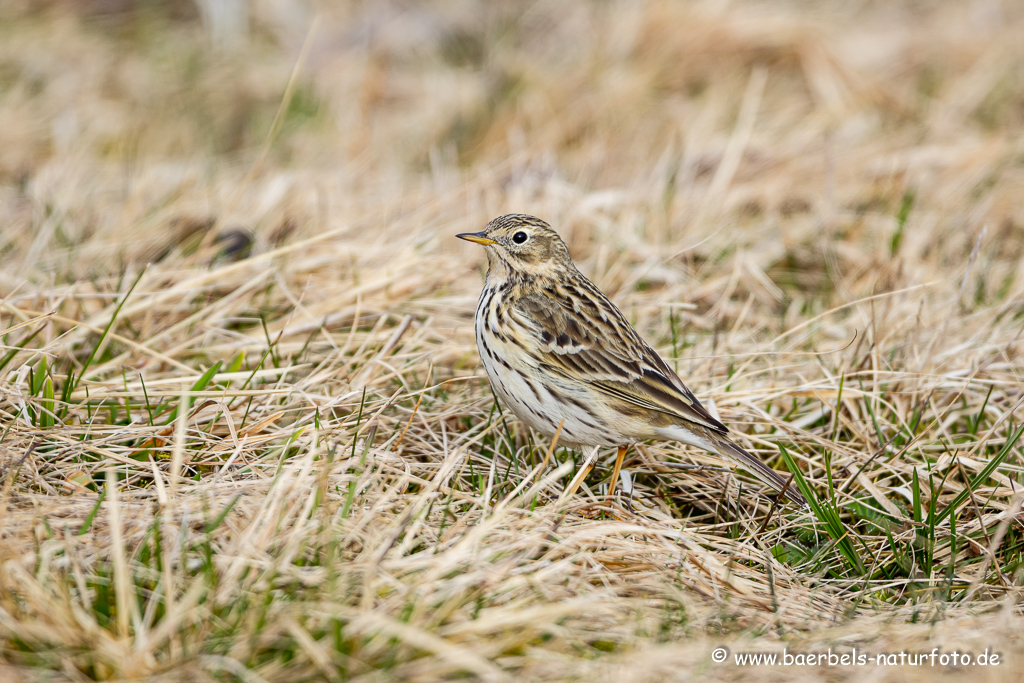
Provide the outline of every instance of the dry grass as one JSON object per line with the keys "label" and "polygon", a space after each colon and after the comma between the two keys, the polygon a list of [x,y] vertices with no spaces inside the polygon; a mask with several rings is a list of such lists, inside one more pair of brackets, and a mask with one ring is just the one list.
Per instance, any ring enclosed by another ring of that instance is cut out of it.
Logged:
{"label": "dry grass", "polygon": [[[1012,1],[758,3],[585,2],[308,5],[272,0],[250,4],[247,30],[236,31],[230,2],[21,1],[0,6],[0,299],[0,444],[0,675],[7,680],[401,680],[928,679],[965,675],[1009,681],[1020,666],[1024,540],[1021,512],[1024,266],[1024,11]],[[605,503],[608,468],[597,467],[574,500],[559,499],[581,455],[563,452],[542,468],[548,446],[500,411],[480,374],[471,328],[483,254],[451,237],[509,211],[539,214],[561,230],[578,262],[753,450],[804,478],[819,502],[812,511],[777,510],[755,481],[675,443],[647,443],[627,459],[633,500]],[[742,667],[710,661],[717,644],[734,651],[997,650],[1004,664],[986,668]]]}

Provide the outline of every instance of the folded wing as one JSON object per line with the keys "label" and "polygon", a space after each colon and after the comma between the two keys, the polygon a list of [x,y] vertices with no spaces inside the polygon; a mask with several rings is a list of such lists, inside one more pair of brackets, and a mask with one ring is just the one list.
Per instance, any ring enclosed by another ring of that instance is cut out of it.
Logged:
{"label": "folded wing", "polygon": [[661,357],[643,341],[614,305],[589,282],[578,282],[566,292],[548,292],[547,296],[526,296],[517,301],[519,323],[534,339],[525,348],[537,348],[536,359],[547,369],[571,380],[587,384],[597,390],[643,408],[672,416],[683,422],[695,423],[722,435],[729,431],[706,410]]}

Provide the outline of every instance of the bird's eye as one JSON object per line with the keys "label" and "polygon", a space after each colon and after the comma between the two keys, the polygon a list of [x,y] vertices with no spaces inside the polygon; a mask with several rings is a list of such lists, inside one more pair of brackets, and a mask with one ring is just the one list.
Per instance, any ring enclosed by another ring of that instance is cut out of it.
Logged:
{"label": "bird's eye", "polygon": [[524,231],[519,231],[513,235],[512,240],[517,244],[522,244],[527,241],[528,237],[527,233],[523,232]]}

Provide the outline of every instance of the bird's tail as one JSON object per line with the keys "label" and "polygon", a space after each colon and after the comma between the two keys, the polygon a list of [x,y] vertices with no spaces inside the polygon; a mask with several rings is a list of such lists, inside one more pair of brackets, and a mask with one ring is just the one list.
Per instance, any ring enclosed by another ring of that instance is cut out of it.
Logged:
{"label": "bird's tail", "polygon": [[716,435],[712,442],[718,454],[753,474],[763,482],[777,491],[785,491],[786,498],[800,506],[807,506],[807,501],[798,491],[794,481],[787,487],[787,479],[769,467],[757,457],[749,453],[742,448],[725,437]]}

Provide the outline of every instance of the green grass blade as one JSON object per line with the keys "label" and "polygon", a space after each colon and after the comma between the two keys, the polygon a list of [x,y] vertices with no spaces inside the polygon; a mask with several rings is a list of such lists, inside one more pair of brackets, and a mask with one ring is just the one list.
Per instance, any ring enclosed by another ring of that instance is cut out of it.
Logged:
{"label": "green grass blade", "polygon": [[940,523],[958,507],[968,499],[970,492],[982,485],[1007,457],[1016,443],[1024,432],[1024,422],[1010,437],[1002,448],[976,476],[971,479],[970,486],[961,491],[948,506],[938,513],[935,520],[936,525]]}
{"label": "green grass blade", "polygon": [[[222,362],[217,360],[192,386],[189,393],[203,391],[208,386],[212,379],[220,370]],[[169,414],[169,416],[165,424],[169,425],[174,423],[179,413],[180,406],[176,406]],[[187,400],[184,408],[186,412],[190,409],[196,397],[190,396]]]}
{"label": "green grass blade", "polygon": [[849,533],[842,521],[835,506],[827,501],[819,500],[793,458],[783,444],[778,444],[779,450],[789,470],[793,475],[798,488],[808,502],[816,518],[823,523],[827,534],[833,539],[839,552],[858,574],[863,574],[863,564],[849,537]]}
{"label": "green grass blade", "polygon": [[46,326],[39,326],[34,332],[12,348],[0,359],[0,370],[3,370],[13,359],[16,355],[24,350],[28,343],[30,343]]}
{"label": "green grass blade", "polygon": [[114,325],[118,315],[130,296],[145,274],[147,269],[143,268],[124,296],[117,304],[110,319],[97,340],[93,347],[72,387],[72,392],[77,385],[86,375],[104,341],[110,332]]}
{"label": "green grass blade", "polygon": [[82,526],[76,535],[81,536],[88,532],[99,510],[101,505],[105,499],[107,492],[107,487],[102,487],[100,490],[99,496],[91,511],[87,516]]}

